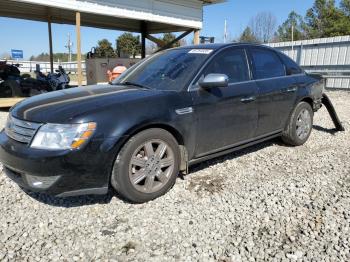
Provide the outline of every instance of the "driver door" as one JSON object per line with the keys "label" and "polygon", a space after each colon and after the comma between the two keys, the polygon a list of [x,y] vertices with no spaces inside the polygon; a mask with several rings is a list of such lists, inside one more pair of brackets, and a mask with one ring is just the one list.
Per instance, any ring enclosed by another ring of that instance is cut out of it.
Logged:
{"label": "driver door", "polygon": [[[255,100],[258,89],[255,82],[251,80],[251,74],[249,68],[247,56],[245,49],[238,47],[232,47],[223,50],[214,56],[201,73],[196,84],[192,87],[190,91],[194,105],[193,107],[196,119],[196,142],[195,157],[197,158],[209,154],[224,150],[253,138],[257,127],[258,119],[258,112]],[[201,88],[198,84],[198,80],[212,73],[228,75],[229,83],[228,87],[215,87],[208,89]]]}

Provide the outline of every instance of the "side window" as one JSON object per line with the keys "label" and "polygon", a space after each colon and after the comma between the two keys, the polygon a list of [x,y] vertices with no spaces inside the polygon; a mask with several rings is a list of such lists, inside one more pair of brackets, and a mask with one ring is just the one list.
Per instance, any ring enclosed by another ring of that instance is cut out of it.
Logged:
{"label": "side window", "polygon": [[277,54],[272,51],[265,49],[252,48],[251,50],[255,79],[261,79],[285,76],[285,68],[283,64]]}
{"label": "side window", "polygon": [[214,57],[209,63],[204,70],[201,76],[205,76],[212,73],[223,74],[227,75],[229,79],[229,83],[234,83],[246,81],[250,80],[249,71],[246,55],[244,49],[228,49],[221,52]]}
{"label": "side window", "polygon": [[279,54],[281,58],[286,66],[287,75],[301,74],[303,71],[293,60],[284,54],[282,53]]}

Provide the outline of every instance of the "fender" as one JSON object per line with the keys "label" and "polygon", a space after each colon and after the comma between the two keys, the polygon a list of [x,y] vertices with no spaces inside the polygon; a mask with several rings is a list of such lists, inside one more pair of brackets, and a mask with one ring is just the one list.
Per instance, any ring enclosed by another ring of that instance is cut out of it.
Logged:
{"label": "fender", "polygon": [[179,146],[181,158],[180,172],[181,171],[188,173],[188,165],[189,161],[188,156],[188,152],[187,147],[190,145],[186,145],[183,134],[176,128],[168,123],[154,122],[150,123],[145,123],[141,125],[135,126],[128,130],[123,136],[106,139],[104,143],[100,147],[101,152],[112,152],[112,155],[116,156],[120,150],[131,137],[144,130],[152,128],[160,128],[165,130],[172,134],[177,141]]}

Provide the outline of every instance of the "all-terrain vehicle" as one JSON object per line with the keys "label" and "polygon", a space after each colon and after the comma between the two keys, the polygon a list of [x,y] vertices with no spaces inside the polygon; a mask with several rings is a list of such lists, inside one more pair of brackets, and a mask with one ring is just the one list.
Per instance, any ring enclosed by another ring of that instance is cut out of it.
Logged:
{"label": "all-terrain vehicle", "polygon": [[21,66],[18,64],[8,64],[6,60],[0,63],[0,97],[4,98],[15,97],[29,97],[40,94],[53,91],[69,88],[69,84],[70,80],[69,75],[65,71],[61,65],[58,69],[55,73],[50,73],[46,75],[41,72],[39,67],[37,64],[37,70],[35,71],[36,77],[34,78],[27,74],[21,75],[19,68]]}

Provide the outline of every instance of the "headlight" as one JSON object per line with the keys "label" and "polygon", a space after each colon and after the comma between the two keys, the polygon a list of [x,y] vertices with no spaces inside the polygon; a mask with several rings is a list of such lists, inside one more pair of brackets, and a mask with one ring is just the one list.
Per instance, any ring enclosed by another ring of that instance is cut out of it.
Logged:
{"label": "headlight", "polygon": [[96,123],[90,122],[92,123],[74,124],[46,124],[40,127],[31,144],[31,148],[46,149],[52,150],[77,149],[83,145],[90,139],[94,132],[96,128]]}

